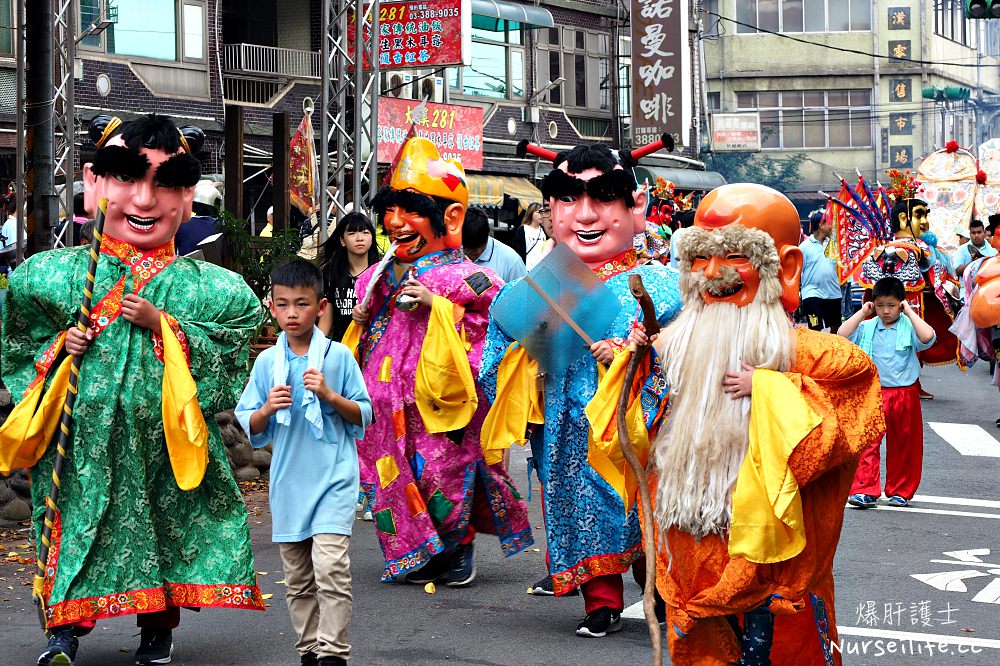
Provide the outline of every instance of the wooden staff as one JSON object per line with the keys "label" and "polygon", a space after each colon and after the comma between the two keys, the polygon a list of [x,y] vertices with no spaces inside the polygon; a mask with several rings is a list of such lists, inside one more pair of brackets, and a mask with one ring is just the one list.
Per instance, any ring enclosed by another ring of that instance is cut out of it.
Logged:
{"label": "wooden staff", "polygon": [[[46,502],[46,508],[37,561],[37,570],[33,584],[33,592],[43,629],[48,630],[43,589],[59,492],[61,475],[70,442],[70,435],[73,422],[73,413],[83,355],[73,357],[64,407],[60,420],[60,428],[50,487]],[[79,330],[85,332],[90,324],[90,312],[93,296],[93,290],[99,254],[103,238],[103,230],[108,203],[108,199],[101,199],[96,218],[84,288],[84,294],[78,315],[77,326]]]}
{"label": "wooden staff", "polygon": [[[625,379],[617,406],[617,425],[620,445],[624,457],[637,480],[642,511],[642,525],[646,566],[646,577],[643,592],[643,608],[653,648],[653,666],[662,666],[662,640],[655,612],[656,557],[653,512],[647,474],[635,451],[629,438],[626,417],[632,385],[640,365],[649,351],[651,343],[636,346],[627,365]],[[631,293],[636,298],[644,315],[643,323],[648,340],[660,332],[660,328],[652,301],[644,287],[641,277],[633,273],[628,280]]]}

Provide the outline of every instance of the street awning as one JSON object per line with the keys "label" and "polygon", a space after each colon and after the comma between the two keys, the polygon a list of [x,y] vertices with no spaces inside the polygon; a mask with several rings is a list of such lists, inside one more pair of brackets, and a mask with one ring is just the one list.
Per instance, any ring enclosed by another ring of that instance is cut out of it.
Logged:
{"label": "street awning", "polygon": [[502,206],[505,195],[518,200],[522,208],[532,203],[542,203],[542,196],[540,190],[531,183],[528,179],[520,177],[505,177],[475,174],[467,174],[466,179],[469,191],[469,206]]}
{"label": "street awning", "polygon": [[553,17],[548,10],[537,6],[520,4],[503,0],[472,0],[472,28],[496,31],[504,28],[498,21],[502,20],[519,23],[526,28],[555,27]]}
{"label": "street awning", "polygon": [[677,190],[709,191],[727,183],[722,175],[713,171],[704,171],[655,166],[635,166],[634,170],[638,184],[647,182],[651,185],[655,184],[657,177],[661,177],[673,183]]}

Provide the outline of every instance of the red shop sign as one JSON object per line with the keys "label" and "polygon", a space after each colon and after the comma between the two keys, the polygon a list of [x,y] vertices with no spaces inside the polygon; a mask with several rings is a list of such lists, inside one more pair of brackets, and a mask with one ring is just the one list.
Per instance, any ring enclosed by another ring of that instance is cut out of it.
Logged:
{"label": "red shop sign", "polygon": [[[404,2],[382,2],[378,4],[379,17],[379,69],[409,69],[471,64],[471,0],[420,0]],[[348,18],[349,53],[354,54],[354,19],[352,11]],[[366,40],[370,35],[371,23],[366,21],[365,28]]]}
{"label": "red shop sign", "polygon": [[388,97],[378,97],[377,161],[381,163],[391,163],[400,149],[411,127],[415,125],[415,134],[430,140],[436,145],[442,157],[448,159],[459,159],[465,170],[479,171],[483,169],[483,108],[431,103],[422,104],[418,101]]}

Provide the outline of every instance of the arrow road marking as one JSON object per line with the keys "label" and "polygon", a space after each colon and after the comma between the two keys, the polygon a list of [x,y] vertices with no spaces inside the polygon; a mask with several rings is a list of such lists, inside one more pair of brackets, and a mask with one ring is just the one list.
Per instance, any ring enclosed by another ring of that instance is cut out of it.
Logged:
{"label": "arrow road marking", "polygon": [[968,590],[963,580],[978,577],[987,576],[988,574],[978,571],[972,570],[962,570],[925,574],[912,574],[911,576],[934,587],[939,590],[957,592],[967,592]]}
{"label": "arrow road marking", "polygon": [[1000,443],[982,427],[972,424],[928,422],[929,426],[943,439],[960,453],[964,455],[986,457],[1000,457]]}

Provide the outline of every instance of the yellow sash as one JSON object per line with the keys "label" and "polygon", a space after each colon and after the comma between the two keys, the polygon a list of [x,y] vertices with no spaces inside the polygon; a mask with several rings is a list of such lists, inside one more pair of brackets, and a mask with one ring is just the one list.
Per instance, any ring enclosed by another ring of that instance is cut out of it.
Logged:
{"label": "yellow sash", "polygon": [[197,400],[197,389],[178,339],[161,312],[160,320],[163,343],[164,366],[162,388],[162,411],[164,431],[169,458],[179,488],[186,491],[198,487],[204,477],[208,460],[208,431],[204,416]]}
{"label": "yellow sash", "polygon": [[341,340],[342,344],[346,345],[358,362],[360,362],[360,357],[359,353],[360,345],[360,341],[362,329],[353,319],[349,324]]}
{"label": "yellow sash", "polygon": [[481,444],[485,460],[490,465],[501,462],[504,451],[514,443],[523,446],[527,441],[525,433],[529,423],[544,424],[544,398],[537,389],[538,375],[538,363],[530,358],[524,348],[515,343],[510,345],[498,368],[496,398],[485,419],[481,432]]}
{"label": "yellow sash", "polygon": [[478,406],[476,388],[464,343],[456,328],[454,305],[444,297],[434,296],[426,332],[416,370],[414,393],[415,400],[425,426],[429,433],[441,433],[462,429],[470,422]]}
{"label": "yellow sash", "polygon": [[[12,411],[0,429],[0,474],[9,475],[14,469],[33,467],[43,455],[57,428],[65,402],[73,358],[67,355],[58,367],[48,390],[44,390],[44,374],[30,386],[19,403]],[[57,343],[55,354],[61,349],[65,336],[61,335]]]}
{"label": "yellow sash", "polygon": [[729,547],[730,557],[742,557],[754,563],[774,563],[791,559],[800,553],[806,544],[805,531],[799,486],[787,462],[795,448],[823,419],[807,404],[800,391],[783,373],[759,369],[753,373],[752,394],[748,451],[739,472],[733,494]]}
{"label": "yellow sash", "polygon": [[[622,499],[626,511],[630,510],[638,489],[636,480],[621,451],[617,423],[617,405],[624,384],[625,376],[631,353],[618,353],[608,370],[602,374],[598,363],[600,381],[596,393],[584,409],[590,426],[588,436],[588,462],[595,471],[611,485]],[[640,394],[633,387],[626,413],[626,422],[630,441],[640,461],[644,466],[649,450],[649,438],[642,409]]]}

